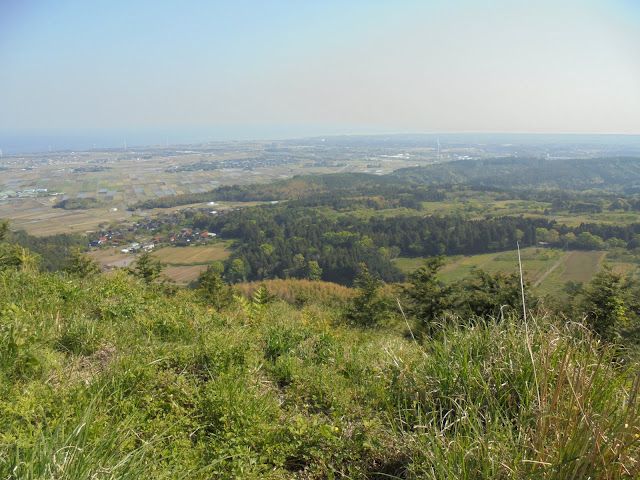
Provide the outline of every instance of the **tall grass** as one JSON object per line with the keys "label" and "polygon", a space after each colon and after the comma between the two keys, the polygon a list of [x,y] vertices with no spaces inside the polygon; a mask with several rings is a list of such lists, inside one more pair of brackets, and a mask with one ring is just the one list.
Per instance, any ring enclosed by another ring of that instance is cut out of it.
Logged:
{"label": "tall grass", "polygon": [[[549,317],[530,318],[526,329],[520,317],[443,319],[435,337],[416,341],[406,331],[405,321],[372,331],[341,324],[340,308],[312,296],[294,305],[275,299],[260,305],[259,315],[247,305],[250,300],[216,312],[196,301],[188,290],[167,295],[162,289],[119,274],[88,281],[26,272],[0,272],[0,478],[230,478],[317,479],[332,478],[475,479],[479,478],[618,479],[640,477],[640,419],[638,366],[622,362],[618,348],[600,344],[583,325]],[[282,284],[295,289],[294,280]]]}
{"label": "tall grass", "polygon": [[140,479],[148,469],[146,456],[154,447],[153,439],[132,448],[132,444],[138,443],[133,427],[135,423],[133,415],[127,422],[115,425],[96,436],[90,434],[94,420],[91,406],[75,425],[70,422],[61,422],[53,428],[45,424],[30,444],[22,446],[16,445],[9,449],[5,450],[6,456],[0,459],[0,471],[4,478],[20,480],[51,479],[79,480],[94,479]]}

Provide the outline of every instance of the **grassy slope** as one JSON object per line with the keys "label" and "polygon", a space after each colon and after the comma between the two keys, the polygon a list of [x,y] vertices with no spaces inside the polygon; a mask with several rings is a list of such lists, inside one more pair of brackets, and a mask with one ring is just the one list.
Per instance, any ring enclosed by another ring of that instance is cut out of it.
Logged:
{"label": "grassy slope", "polygon": [[471,327],[448,323],[440,337],[418,343],[405,336],[404,323],[369,332],[341,324],[339,310],[308,300],[300,310],[280,301],[262,306],[241,302],[221,313],[195,302],[191,292],[178,291],[169,297],[157,287],[148,287],[119,272],[85,281],[24,272],[0,274],[0,478],[282,478],[524,478],[625,478],[639,475],[640,421],[637,399],[637,366],[620,367],[611,362],[611,350],[602,351],[579,324],[557,324],[549,318],[532,321],[527,330],[517,318],[503,324],[479,322]]}

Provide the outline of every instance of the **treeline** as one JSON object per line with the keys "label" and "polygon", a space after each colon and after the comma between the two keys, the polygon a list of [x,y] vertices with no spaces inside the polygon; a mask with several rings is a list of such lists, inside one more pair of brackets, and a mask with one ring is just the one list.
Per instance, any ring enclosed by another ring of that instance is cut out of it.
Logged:
{"label": "treeline", "polygon": [[[422,202],[439,202],[465,192],[485,192],[497,195],[503,200],[511,199],[532,200],[550,203],[550,211],[568,211],[572,213],[601,213],[603,209],[640,211],[640,159],[543,160],[514,158],[450,162],[442,164],[401,169],[389,175],[382,176],[359,173],[353,173],[301,176],[266,184],[223,186],[204,193],[165,196],[130,205],[130,209],[166,208],[211,201],[249,202],[254,201],[298,201],[297,205],[315,206],[326,205],[329,198],[369,198],[362,204],[368,208],[393,208],[399,206],[420,210]],[[598,193],[594,194],[590,189],[597,189]]]}
{"label": "treeline", "polygon": [[105,203],[95,198],[74,198],[72,199],[66,199],[59,202],[54,205],[53,208],[61,208],[67,210],[86,209],[99,207]]}
{"label": "treeline", "polygon": [[222,186],[205,193],[165,196],[130,205],[130,209],[168,208],[182,205],[212,201],[248,202],[259,201],[276,201],[297,200],[320,194],[333,194],[342,198],[362,196],[375,196],[395,201],[396,204],[401,201],[408,205],[417,206],[420,201],[442,201],[445,197],[445,189],[427,186],[411,185],[390,176],[381,176],[359,173],[347,173],[343,174],[311,175],[288,179],[266,184]]}
{"label": "treeline", "polygon": [[226,265],[226,276],[232,280],[253,280],[278,277],[309,278],[311,269],[308,263],[316,262],[321,271],[318,276],[323,280],[350,285],[357,274],[360,263],[366,263],[373,274],[388,282],[399,281],[404,277],[391,261],[396,256],[428,256],[484,253],[515,248],[517,240],[523,245],[536,245],[538,229],[551,230],[555,224],[539,218],[505,217],[469,221],[458,217],[399,216],[388,219],[378,215],[364,220],[353,215],[344,215],[334,218],[323,215],[317,208],[289,206],[271,205],[236,211],[214,217],[200,214],[190,214],[190,220],[195,228],[217,232],[221,237],[241,240]]}
{"label": "treeline", "polygon": [[207,192],[191,194],[185,194],[170,196],[165,196],[136,203],[130,206],[128,210],[158,208],[169,208],[183,205],[213,201],[229,201],[238,202],[261,201],[272,201],[296,198],[319,190],[319,188],[311,186],[309,182],[302,180],[282,180],[267,184],[222,186]]}
{"label": "treeline", "polygon": [[77,234],[59,234],[42,237],[37,237],[29,234],[23,230],[7,233],[4,239],[8,245],[17,245],[33,253],[37,254],[40,258],[39,264],[41,269],[48,271],[55,271],[62,270],[65,266],[70,256],[70,252],[73,247],[77,248],[83,251],[87,249],[87,240],[84,236]]}
{"label": "treeline", "polygon": [[515,158],[505,158],[465,161],[457,161],[418,167],[413,167],[396,170],[392,175],[395,179],[411,182],[434,184],[458,184],[489,185],[507,188],[522,187],[537,187],[541,186],[575,190],[597,189],[623,192],[629,194],[640,193],[640,158],[622,158],[574,159],[553,160],[549,159]]}

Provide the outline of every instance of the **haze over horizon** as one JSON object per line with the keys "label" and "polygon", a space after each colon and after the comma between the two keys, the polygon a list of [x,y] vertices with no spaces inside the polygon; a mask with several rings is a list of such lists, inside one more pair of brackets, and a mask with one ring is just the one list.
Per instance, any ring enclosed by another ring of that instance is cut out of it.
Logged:
{"label": "haze over horizon", "polygon": [[349,133],[454,132],[640,134],[640,4],[625,0],[549,1],[437,1],[265,2],[249,1],[127,2],[120,0],[90,3],[71,0],[56,2],[7,0],[0,5],[0,132],[133,130],[166,131],[216,131],[220,138],[284,138],[293,136]]}

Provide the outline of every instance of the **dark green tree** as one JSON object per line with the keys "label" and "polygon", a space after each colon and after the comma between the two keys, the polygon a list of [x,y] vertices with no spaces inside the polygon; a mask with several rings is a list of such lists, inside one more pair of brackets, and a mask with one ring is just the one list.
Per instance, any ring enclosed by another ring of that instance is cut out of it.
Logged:
{"label": "dark green tree", "polygon": [[[506,309],[522,312],[522,299],[519,275],[515,273],[507,275],[500,273],[490,274],[482,270],[477,270],[472,277],[457,284],[452,291],[452,307],[456,314],[464,318],[474,315],[482,317],[492,316],[498,318]],[[538,304],[537,299],[532,295],[528,293],[528,283],[525,286],[527,310],[536,308]]]}
{"label": "dark green tree", "polygon": [[0,220],[0,241],[2,241],[8,231],[9,225],[10,224],[9,221],[6,221]]}
{"label": "dark green tree", "polygon": [[627,323],[627,308],[624,300],[628,285],[622,281],[621,276],[613,272],[609,266],[605,264],[603,269],[595,275],[589,284],[584,288],[581,309],[586,315],[586,319],[589,326],[604,339],[609,341],[614,339],[617,331]]}
{"label": "dark green tree", "polygon": [[27,270],[38,270],[41,260],[40,256],[31,252],[27,249],[15,244],[4,243],[0,243],[0,269],[5,268],[13,268]]}
{"label": "dark green tree", "polygon": [[372,327],[377,325],[389,315],[389,305],[387,301],[379,295],[378,291],[382,283],[371,275],[366,265],[361,263],[359,272],[354,281],[354,285],[357,289],[357,294],[349,306],[345,309],[344,318],[349,322],[356,325],[364,327]]}
{"label": "dark green tree", "polygon": [[151,283],[158,278],[165,265],[160,262],[153,260],[153,258],[149,252],[146,251],[141,254],[136,263],[134,268],[129,270],[131,274],[143,280],[147,283]]}
{"label": "dark green tree", "polygon": [[312,260],[307,263],[306,269],[307,273],[307,278],[312,281],[317,281],[321,280],[322,274],[322,269],[319,265],[317,261]]}
{"label": "dark green tree", "polygon": [[200,273],[197,282],[196,293],[202,300],[217,310],[220,310],[229,305],[233,299],[233,295],[231,286],[225,283],[222,279],[220,274],[215,267],[210,265],[207,269]]}
{"label": "dark green tree", "polygon": [[449,287],[443,286],[436,278],[437,273],[444,264],[444,256],[426,258],[423,265],[408,276],[408,285],[402,288],[408,304],[408,313],[416,319],[419,329],[426,333],[433,333],[435,321],[450,309],[451,304],[449,296],[451,291]]}
{"label": "dark green tree", "polygon": [[0,220],[0,269],[7,268],[28,269],[37,270],[41,262],[41,257],[28,249],[16,244],[7,243],[3,241],[9,230],[10,221],[6,221]]}
{"label": "dark green tree", "polygon": [[230,268],[227,273],[227,277],[233,282],[239,282],[245,280],[247,273],[247,268],[245,264],[241,258],[237,258],[232,261]]}
{"label": "dark green tree", "polygon": [[64,270],[69,274],[84,278],[98,273],[101,269],[95,259],[83,252],[77,247],[70,247],[70,256],[67,261],[67,264]]}

